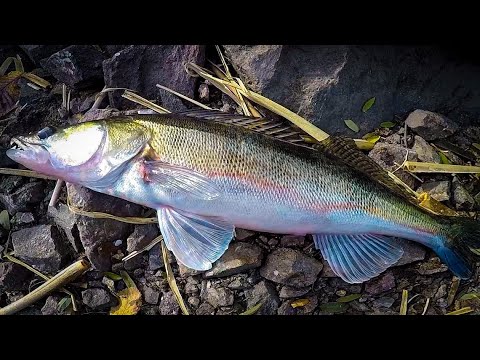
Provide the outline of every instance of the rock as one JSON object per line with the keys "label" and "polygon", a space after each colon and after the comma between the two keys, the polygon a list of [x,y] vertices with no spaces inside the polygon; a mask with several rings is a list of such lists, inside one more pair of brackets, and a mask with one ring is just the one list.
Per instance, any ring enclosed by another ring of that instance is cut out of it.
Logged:
{"label": "rock", "polygon": [[67,47],[67,45],[18,45],[28,56],[32,61],[32,62],[36,64],[40,64],[40,60],[47,58],[53,54]]}
{"label": "rock", "polygon": [[30,212],[17,212],[12,218],[11,223],[15,225],[26,225],[31,223],[35,221],[35,219],[32,213]]}
{"label": "rock", "polygon": [[392,266],[400,266],[412,263],[418,261],[424,260],[426,253],[425,248],[418,244],[412,241],[408,241],[403,239],[399,239],[398,241],[401,245],[404,253],[397,263]]}
{"label": "rock", "polygon": [[91,45],[72,45],[53,54],[47,59],[41,61],[42,67],[54,76],[60,82],[64,83],[68,86],[77,89],[82,89],[102,84],[103,79],[102,64],[105,59],[105,55],[100,51]]}
{"label": "rock", "polygon": [[180,277],[185,278],[185,277],[198,275],[204,273],[203,271],[200,271],[192,269],[189,268],[180,263],[178,263],[178,266]]}
{"label": "rock", "polygon": [[264,280],[262,280],[251,289],[245,291],[245,297],[247,300],[247,307],[250,308],[262,302],[264,303],[260,308],[255,314],[262,315],[272,315],[277,313],[277,310],[280,304],[280,301],[274,286],[270,283]]}
{"label": "rock", "polygon": [[246,274],[240,274],[236,276],[232,278],[232,281],[226,286],[230,289],[235,290],[243,290],[251,287],[251,285],[248,279],[248,275]]}
{"label": "rock", "polygon": [[195,313],[197,314],[195,315],[213,315],[215,314],[215,310],[209,303],[205,302],[198,306],[198,307]]}
{"label": "rock", "polygon": [[138,251],[150,244],[152,240],[156,238],[159,234],[159,227],[155,224],[150,224],[146,225],[136,225],[134,231],[127,239],[127,251],[130,253],[134,251]]}
{"label": "rock", "polygon": [[146,303],[154,305],[158,304],[158,303],[160,296],[160,292],[152,288],[147,286],[148,287],[144,287],[144,291],[143,293],[144,299]]}
{"label": "rock", "polygon": [[377,277],[373,278],[365,283],[365,292],[372,295],[377,295],[392,289],[395,287],[395,277],[391,271],[387,270],[387,271]]}
{"label": "rock", "polygon": [[74,249],[78,253],[83,252],[83,247],[79,237],[79,233],[78,228],[76,222],[76,216],[73,212],[69,210],[68,206],[62,203],[60,203],[55,207],[52,206],[48,207],[48,215],[53,218],[54,223],[64,231],[70,243]]}
{"label": "rock", "polygon": [[436,163],[441,163],[440,157],[436,150],[421,137],[419,136],[414,136],[414,142],[413,149],[417,156],[419,161],[423,162]]}
{"label": "rock", "polygon": [[332,269],[326,260],[323,260],[323,270],[321,274],[321,277],[328,278],[333,278],[338,277],[333,271]]}
{"label": "rock", "polygon": [[396,300],[390,297],[381,297],[377,299],[375,299],[372,303],[373,307],[380,308],[390,308],[394,303],[395,301]]}
{"label": "rock", "polygon": [[[369,153],[368,155],[383,168],[390,171],[396,170],[406,159],[407,153],[407,149],[400,145],[377,142],[374,147]],[[398,169],[395,173],[395,175],[412,188],[416,188],[416,179],[401,169]],[[418,159],[415,152],[409,148],[408,153],[408,161],[417,161]]]}
{"label": "rock", "polygon": [[260,275],[269,280],[282,284],[299,288],[306,287],[314,283],[323,266],[321,262],[296,250],[284,248],[279,248],[268,255],[265,265],[260,270]]}
{"label": "rock", "polygon": [[33,204],[41,202],[45,196],[44,192],[45,184],[42,182],[31,182],[24,185],[17,190],[11,194],[0,194],[0,203],[6,208],[10,215],[14,215],[20,211],[27,211],[31,210]]}
{"label": "rock", "polygon": [[305,236],[288,235],[282,236],[280,242],[280,246],[283,247],[303,247],[305,244]]}
{"label": "rock", "polygon": [[[204,46],[192,45],[132,45],[115,54],[112,58],[105,60],[103,64],[104,80],[107,87],[125,87],[136,91],[147,99],[156,101],[171,111],[178,111],[186,109],[178,97],[157,88],[156,84],[164,85],[190,98],[194,97],[196,79],[187,74],[184,67],[185,62],[192,62],[202,66],[205,58]],[[110,102],[113,107],[132,106],[117,94],[109,93]]]}
{"label": "rock", "polygon": [[87,306],[94,310],[108,310],[118,302],[114,297],[108,290],[101,288],[90,288],[85,290],[81,294],[83,303]]}
{"label": "rock", "polygon": [[200,299],[198,297],[194,297],[192,296],[187,299],[187,303],[193,307],[196,308],[198,307],[200,303]]}
{"label": "rock", "polygon": [[234,300],[234,296],[232,291],[227,288],[219,288],[211,287],[207,289],[205,296],[205,300],[215,308],[233,305]]}
{"label": "rock", "polygon": [[446,180],[444,181],[438,181],[424,182],[421,186],[417,191],[419,193],[423,192],[427,192],[431,197],[438,201],[448,201],[450,198],[450,181]]}
{"label": "rock", "polygon": [[287,286],[283,286],[280,291],[279,296],[280,298],[285,299],[300,297],[308,293],[311,290],[308,288],[300,289],[294,288]]}
{"label": "rock", "polygon": [[[225,52],[233,66],[247,86],[274,101],[279,103],[309,120],[329,134],[342,134],[350,136],[354,135],[343,123],[344,119],[354,119],[360,129],[360,136],[371,130],[387,119],[393,119],[394,115],[403,114],[419,107],[442,112],[453,119],[468,119],[474,121],[480,117],[480,109],[477,105],[480,101],[480,76],[479,65],[457,59],[458,51],[431,46],[337,45],[224,45]],[[377,101],[368,112],[362,114],[361,109],[364,103],[374,95]]]}
{"label": "rock", "polygon": [[42,272],[54,274],[64,267],[68,259],[71,252],[67,241],[63,239],[60,233],[55,226],[49,225],[38,225],[38,226],[22,229],[12,233],[12,243],[16,256],[35,268]]}
{"label": "rock", "polygon": [[228,276],[243,272],[261,266],[263,258],[263,250],[258,246],[250,243],[238,242],[233,242],[219,260],[214,263],[212,269],[205,273],[205,278]]}
{"label": "rock", "polygon": [[45,303],[40,312],[44,315],[62,315],[66,314],[65,311],[60,309],[59,306],[60,301],[64,298],[58,295],[52,295],[47,298]]}
{"label": "rock", "polygon": [[22,266],[14,263],[8,262],[0,262],[0,291],[2,288],[7,291],[23,290],[28,289],[29,280],[32,276],[32,273]]}
{"label": "rock", "polygon": [[25,178],[20,176],[6,176],[5,178],[4,176],[0,183],[0,188],[3,194],[4,192],[5,194],[14,192],[17,189],[23,184]]}
{"label": "rock", "polygon": [[10,159],[6,154],[6,151],[9,149],[0,146],[0,167],[14,167],[16,164],[16,162]]}
{"label": "rock", "polygon": [[160,245],[161,244],[157,244],[149,250],[148,261],[148,269],[152,271],[155,271],[162,268],[164,266],[162,256]]}
{"label": "rock", "polygon": [[[119,239],[126,239],[132,232],[132,225],[109,219],[97,219],[76,215],[76,221],[79,237],[87,256],[95,268],[102,271],[109,271],[111,267],[111,257],[118,251],[113,242]],[[119,216],[141,216],[141,207],[137,205],[118,198],[113,197],[93,191],[78,185],[67,183],[67,192],[73,206],[89,211],[105,212]]]}
{"label": "rock", "polygon": [[180,313],[180,309],[175,297],[175,296],[170,290],[169,292],[163,293],[162,299],[161,299],[159,307],[159,311],[161,315],[177,315]]}
{"label": "rock", "polygon": [[236,228],[235,231],[235,239],[241,241],[245,240],[255,235],[255,233],[251,231],[239,228]]}
{"label": "rock", "polygon": [[469,211],[473,209],[475,205],[475,200],[455,177],[452,183],[453,193],[453,201],[457,210],[464,210]]}
{"label": "rock", "polygon": [[209,92],[209,88],[207,84],[205,83],[203,83],[199,85],[198,93],[199,91],[199,97],[200,101],[205,102],[203,103],[208,103],[210,99]]}
{"label": "rock", "polygon": [[443,272],[448,271],[448,266],[441,262],[439,258],[437,257],[433,257],[427,261],[420,264],[417,269],[418,273],[422,275],[430,275]]}
{"label": "rock", "polygon": [[105,52],[108,57],[112,57],[113,56],[117,53],[130,46],[132,45],[120,45],[116,44],[114,45],[100,45],[100,46],[104,52]]}
{"label": "rock", "polygon": [[303,306],[293,307],[292,304],[296,300],[289,300],[285,302],[279,307],[278,311],[278,315],[301,315],[308,314],[314,311],[318,304],[318,299],[315,295],[307,298],[308,302],[307,304]]}
{"label": "rock", "polygon": [[420,110],[416,110],[410,113],[405,122],[408,127],[427,141],[442,139],[454,134],[459,128],[457,124],[444,116],[430,111]]}

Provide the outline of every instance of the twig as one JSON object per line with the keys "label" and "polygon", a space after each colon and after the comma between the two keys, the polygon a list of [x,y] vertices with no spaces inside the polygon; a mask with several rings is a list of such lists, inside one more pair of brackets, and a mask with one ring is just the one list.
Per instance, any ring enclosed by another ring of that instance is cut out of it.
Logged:
{"label": "twig", "polygon": [[62,180],[61,179],[57,180],[53,193],[48,206],[51,207],[55,206],[56,202],[57,202],[60,195],[60,193],[62,189],[62,186],[66,183]]}
{"label": "twig", "polygon": [[428,309],[429,304],[430,302],[430,298],[427,298],[422,314],[423,315],[425,315]]}
{"label": "twig", "polygon": [[124,262],[142,253],[151,249],[157,244],[163,240],[163,239],[162,235],[160,235],[154,239],[146,246],[140,250],[136,251],[134,251],[128,255],[123,258],[122,261]]}
{"label": "twig", "polygon": [[402,290],[402,296],[400,308],[400,315],[406,315],[407,313],[408,295],[408,291],[406,290]]}
{"label": "twig", "polygon": [[90,263],[84,259],[82,259],[74,263],[50,279],[33,291],[22,298],[8,305],[0,310],[0,315],[11,315],[33,304],[37,301],[43,298],[58,288],[62,287],[81,275],[90,268]]}
{"label": "twig", "polygon": [[204,109],[210,110],[214,110],[213,109],[203,104],[184,95],[159,84],[156,84],[156,88],[157,87],[173,94],[196,105]]}
{"label": "twig", "polygon": [[0,168],[0,174],[8,175],[12,175],[30,177],[43,179],[50,180],[57,180],[57,178],[50,176],[41,174],[34,171],[28,170],[22,170],[7,168]]}
{"label": "twig", "polygon": [[167,280],[170,287],[172,291],[175,296],[181,310],[184,315],[189,315],[188,310],[182,298],[175,280],[172,269],[168,260],[167,249],[163,241],[161,243],[162,255],[166,271]]}

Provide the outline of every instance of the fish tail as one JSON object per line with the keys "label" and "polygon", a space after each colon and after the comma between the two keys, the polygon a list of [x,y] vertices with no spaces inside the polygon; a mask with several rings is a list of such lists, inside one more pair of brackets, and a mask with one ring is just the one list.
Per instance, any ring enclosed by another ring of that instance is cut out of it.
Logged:
{"label": "fish tail", "polygon": [[442,244],[434,249],[440,258],[449,268],[455,275],[462,279],[470,278],[473,272],[475,261],[480,257],[480,222],[472,219],[459,217],[443,217],[439,220],[444,224],[444,234],[442,237]]}

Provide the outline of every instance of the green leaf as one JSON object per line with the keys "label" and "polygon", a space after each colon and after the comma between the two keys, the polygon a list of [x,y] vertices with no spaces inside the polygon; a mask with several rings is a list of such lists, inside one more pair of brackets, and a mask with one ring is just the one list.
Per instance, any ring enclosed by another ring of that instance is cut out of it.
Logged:
{"label": "green leaf", "polygon": [[362,112],[366,113],[374,104],[376,99],[377,98],[373,97],[366,101],[362,107]]}
{"label": "green leaf", "polygon": [[366,136],[362,137],[365,138],[363,139],[373,144],[375,144],[381,137],[378,135],[372,134],[366,134],[370,136],[364,137]]}
{"label": "green leaf", "polygon": [[474,311],[471,307],[465,307],[448,313],[445,315],[461,315]]}
{"label": "green leaf", "polygon": [[57,310],[60,312],[62,312],[64,311],[71,305],[72,301],[71,297],[66,297],[61,299],[57,306]]}
{"label": "green leaf", "polygon": [[350,119],[346,119],[348,120],[344,120],[345,123],[347,127],[351,129],[351,130],[355,132],[359,132],[360,129],[359,128],[357,124]]}
{"label": "green leaf", "polygon": [[385,128],[391,128],[395,126],[396,124],[396,123],[389,121],[385,121],[387,122],[382,122],[380,125],[380,127]]}
{"label": "green leaf", "polygon": [[110,279],[114,281],[118,281],[123,279],[122,278],[121,276],[116,274],[112,272],[105,272],[104,275],[105,276]]}
{"label": "green leaf", "polygon": [[320,310],[324,312],[333,313],[340,313],[344,312],[348,308],[348,304],[346,303],[333,302],[331,303],[320,304]]}
{"label": "green leaf", "polygon": [[441,163],[444,164],[451,164],[450,160],[446,157],[444,153],[440,151],[438,151],[438,153],[440,157]]}
{"label": "green leaf", "polygon": [[8,210],[4,210],[0,212],[0,226],[2,226],[5,230],[9,231],[10,229],[10,222],[9,215],[7,211]]}
{"label": "green leaf", "polygon": [[260,309],[264,302],[260,302],[258,303],[245,311],[245,312],[238,314],[241,315],[253,315]]}
{"label": "green leaf", "polygon": [[476,298],[480,298],[480,293],[472,292],[474,293],[467,293],[463,295],[458,299],[460,300],[470,300]]}
{"label": "green leaf", "polygon": [[351,295],[344,296],[337,299],[337,302],[340,303],[346,303],[359,299],[361,296],[361,294],[349,294]]}

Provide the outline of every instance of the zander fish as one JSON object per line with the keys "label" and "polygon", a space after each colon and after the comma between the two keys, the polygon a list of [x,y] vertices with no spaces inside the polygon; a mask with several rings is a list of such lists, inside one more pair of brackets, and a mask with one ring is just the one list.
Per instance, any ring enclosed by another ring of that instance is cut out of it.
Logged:
{"label": "zander fish", "polygon": [[[480,247],[480,228],[477,222],[466,218],[448,218],[430,214],[391,190],[387,174],[361,152],[348,148],[346,140],[331,137],[323,149],[285,141],[293,134],[264,124],[262,132],[250,130],[258,120],[216,112],[194,111],[189,114],[137,115],[87,122],[54,130],[43,130],[37,134],[12,139],[13,147],[6,153],[9,157],[31,169],[108,194],[156,209],[160,228],[167,247],[183,265],[196,270],[207,270],[227,249],[237,227],[264,232],[301,235],[312,234],[315,244],[336,274],[349,283],[363,282],[379,274],[399,260],[403,253],[402,244],[391,237],[397,237],[415,241],[432,248],[457,276],[467,279],[471,274],[475,255]],[[375,175],[384,181],[376,182]]]}

